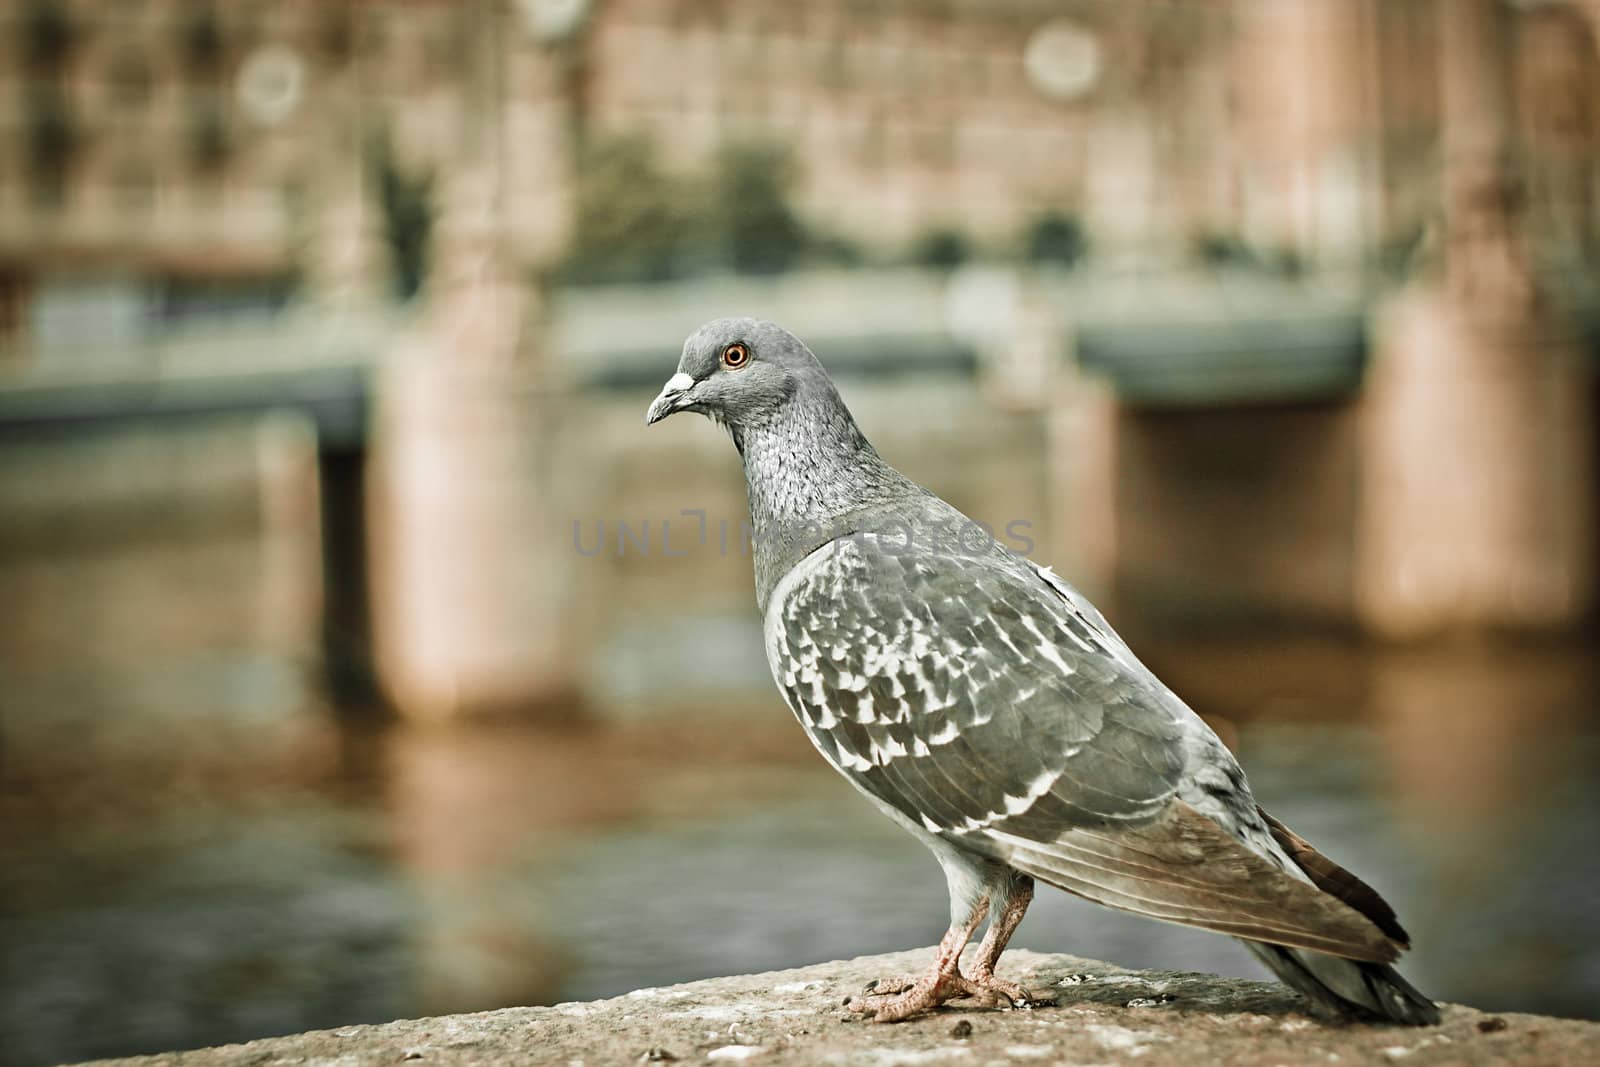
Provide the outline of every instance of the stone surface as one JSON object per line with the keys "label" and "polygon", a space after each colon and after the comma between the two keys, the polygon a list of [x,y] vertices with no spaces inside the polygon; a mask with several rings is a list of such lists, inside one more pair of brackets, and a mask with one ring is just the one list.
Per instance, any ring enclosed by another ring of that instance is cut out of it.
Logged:
{"label": "stone surface", "polygon": [[1131,970],[1075,957],[1015,951],[1005,957],[1003,973],[1056,998],[1056,1005],[1001,1012],[956,1006],[894,1026],[865,1024],[842,1008],[842,1002],[874,978],[922,968],[931,956],[922,950],[639,991],[608,1000],[339,1028],[211,1049],[117,1061],[127,1065],[202,1067],[297,1065],[545,1063],[615,1064],[661,1062],[833,1064],[872,1067],[930,1064],[1103,1064],[1136,1061],[1143,1067],[1205,1063],[1256,1064],[1572,1064],[1600,1062],[1600,1024],[1519,1014],[1489,1015],[1463,1006],[1446,1006],[1442,1026],[1428,1028],[1324,1023],[1306,1015],[1298,998],[1282,986],[1187,973]]}

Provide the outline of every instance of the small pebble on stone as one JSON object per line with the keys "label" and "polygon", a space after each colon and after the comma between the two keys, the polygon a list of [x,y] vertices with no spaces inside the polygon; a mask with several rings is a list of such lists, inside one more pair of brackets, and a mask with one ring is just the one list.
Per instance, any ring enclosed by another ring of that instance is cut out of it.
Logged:
{"label": "small pebble on stone", "polygon": [[973,1032],[973,1027],[970,1021],[966,1020],[960,1020],[954,1024],[950,1031],[950,1036],[957,1039],[965,1039],[971,1036]]}
{"label": "small pebble on stone", "polygon": [[1126,1003],[1126,1008],[1143,1008],[1161,1006],[1172,1002],[1175,998],[1169,995],[1162,994],[1154,997],[1146,997],[1134,998]]}

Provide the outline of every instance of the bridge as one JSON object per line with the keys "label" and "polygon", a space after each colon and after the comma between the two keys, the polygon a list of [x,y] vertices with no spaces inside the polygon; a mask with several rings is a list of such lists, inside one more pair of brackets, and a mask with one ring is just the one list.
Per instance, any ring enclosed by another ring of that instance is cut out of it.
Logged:
{"label": "bridge", "polygon": [[[510,402],[499,448],[523,448],[575,398],[620,427],[670,370],[680,338],[701,322],[735,308],[785,323],[807,339],[870,418],[881,423],[910,388],[969,398],[965,423],[914,431],[958,440],[993,434],[999,417],[1032,419],[1005,449],[1040,463],[1042,496],[1025,498],[1052,518],[1055,557],[1074,567],[1084,585],[1113,584],[1139,607],[1209,617],[1240,611],[1337,621],[1362,614],[1362,539],[1371,535],[1365,484],[1392,462],[1355,416],[1377,344],[1370,296],[1358,286],[1302,283],[1263,275],[1029,274],[979,267],[951,273],[900,271],[805,274],[551,292],[547,329],[523,364],[487,371],[490,391],[555,401]],[[114,353],[57,351],[0,375],[0,445],[172,425],[209,416],[293,411],[314,430],[321,514],[323,652],[332,693],[347,704],[369,704],[377,698],[372,570],[368,457],[388,383],[416,356],[425,321],[405,312],[336,315],[292,307],[254,321],[156,336]],[[593,470],[625,472],[672,442],[583,426]],[[473,360],[436,336],[422,345],[433,374]],[[1483,414],[1489,425],[1527,418],[1540,402],[1512,389],[1510,404]],[[530,472],[512,509],[561,495]],[[591,495],[562,505],[615,516],[632,502]],[[515,621],[492,627],[470,641],[521,641]],[[544,536],[506,514],[501,542]],[[505,569],[508,591],[523,560],[483,558],[481,567]],[[463,484],[489,477],[473,458],[451,476]],[[1538,465],[1542,449],[1582,448],[1563,438],[1539,445],[1521,461]],[[1405,393],[1403,418],[1428,423],[1413,393]],[[471,560],[486,550],[472,540],[449,543]],[[460,521],[500,523],[491,510]],[[1539,485],[1537,476],[1511,474],[1512,484]],[[424,508],[417,522],[452,522]],[[1575,342],[1592,353],[1593,331]]]}

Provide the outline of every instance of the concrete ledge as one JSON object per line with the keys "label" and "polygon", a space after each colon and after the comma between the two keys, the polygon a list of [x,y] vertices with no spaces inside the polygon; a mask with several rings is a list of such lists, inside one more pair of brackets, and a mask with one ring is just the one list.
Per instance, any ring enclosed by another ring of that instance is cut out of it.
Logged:
{"label": "concrete ledge", "polygon": [[1076,957],[1015,951],[1006,955],[1001,973],[1059,998],[1055,1006],[1015,1012],[952,1007],[893,1027],[863,1024],[840,1008],[843,999],[872,979],[920,969],[932,958],[929,949],[633,992],[608,1000],[349,1027],[203,1050],[108,1062],[186,1067],[403,1064],[620,1064],[646,1062],[867,1065],[1051,1063],[1097,1064],[1136,1061],[1143,1067],[1201,1064],[1396,1064],[1600,1063],[1600,1024],[1520,1014],[1488,1015],[1466,1007],[1447,1006],[1441,1027],[1427,1028],[1323,1023],[1304,1014],[1299,998],[1280,985],[1177,972],[1136,971]]}

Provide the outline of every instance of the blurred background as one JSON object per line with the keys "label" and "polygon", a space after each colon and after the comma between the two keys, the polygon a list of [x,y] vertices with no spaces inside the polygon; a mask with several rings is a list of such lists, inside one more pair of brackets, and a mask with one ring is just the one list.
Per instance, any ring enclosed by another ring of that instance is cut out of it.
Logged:
{"label": "blurred background", "polygon": [[[1595,1016],[1600,1000],[1600,765],[1595,694],[1597,256],[1600,252],[1600,3],[1479,0],[273,0],[0,0],[0,1062],[25,1064],[207,1044],[362,1021],[609,995],[648,985],[930,944],[945,925],[945,885],[934,862],[817,760],[772,688],[760,646],[736,454],[703,419],[641,425],[689,330],[717,314],[770,316],[809,340],[885,457],[1069,576],[1240,754],[1263,804],[1391,897],[1416,940],[1407,973],[1430,993],[1484,1007]],[[1016,944],[1145,965],[1263,975],[1232,941],[1119,916],[1043,893]]]}

